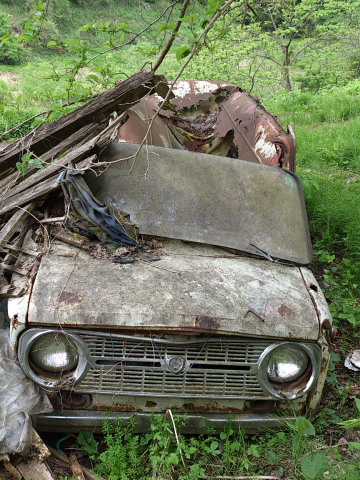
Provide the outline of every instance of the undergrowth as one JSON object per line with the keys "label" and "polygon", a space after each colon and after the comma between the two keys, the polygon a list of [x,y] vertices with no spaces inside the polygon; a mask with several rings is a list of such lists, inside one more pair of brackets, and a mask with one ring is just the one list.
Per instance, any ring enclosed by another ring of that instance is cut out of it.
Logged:
{"label": "undergrowth", "polygon": [[356,445],[348,445],[345,449],[340,447],[325,447],[321,434],[316,434],[316,428],[310,421],[299,416],[294,423],[284,423],[284,431],[250,435],[233,425],[230,418],[225,429],[219,434],[213,434],[190,436],[178,433],[185,421],[179,417],[170,415],[153,415],[149,433],[140,435],[133,433],[136,425],[134,416],[126,426],[119,421],[112,422],[106,421],[104,425],[104,438],[98,441],[91,433],[81,432],[78,438],[78,444],[89,456],[94,463],[94,472],[108,480],[153,479],[196,480],[206,478],[214,478],[259,475],[275,475],[289,479],[315,479],[326,478],[332,480],[338,479],[351,480],[360,479],[360,452]]}

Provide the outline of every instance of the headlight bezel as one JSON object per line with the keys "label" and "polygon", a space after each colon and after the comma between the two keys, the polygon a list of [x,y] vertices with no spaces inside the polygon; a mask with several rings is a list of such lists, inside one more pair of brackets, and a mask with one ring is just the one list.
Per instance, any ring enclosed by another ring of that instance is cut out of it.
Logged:
{"label": "headlight bezel", "polygon": [[[89,368],[91,357],[88,347],[80,337],[68,331],[53,329],[38,329],[34,328],[24,332],[19,339],[18,352],[18,358],[20,365],[28,377],[43,388],[49,390],[58,390],[66,385],[71,386],[78,384],[86,375]],[[31,364],[30,355],[31,348],[39,338],[47,334],[62,335],[69,339],[76,348],[79,356],[77,366],[71,371],[67,371],[62,375],[58,375],[55,371],[53,375],[48,371],[42,370],[41,374],[37,373],[42,368],[36,367],[36,371]],[[59,378],[54,378],[57,374]]]}
{"label": "headlight bezel", "polygon": [[[315,384],[320,371],[321,351],[319,346],[315,344],[310,344],[299,342],[282,342],[269,345],[261,354],[258,361],[258,372],[257,376],[259,383],[263,390],[272,396],[273,398],[282,400],[299,398],[307,394]],[[275,350],[288,346],[290,347],[297,348],[307,354],[309,361],[308,367],[305,370],[299,377],[287,383],[287,387],[284,389],[284,384],[272,382],[269,378],[267,371],[270,359]],[[298,382],[304,376],[306,376],[304,386],[297,386]],[[293,384],[295,387],[291,388]]]}

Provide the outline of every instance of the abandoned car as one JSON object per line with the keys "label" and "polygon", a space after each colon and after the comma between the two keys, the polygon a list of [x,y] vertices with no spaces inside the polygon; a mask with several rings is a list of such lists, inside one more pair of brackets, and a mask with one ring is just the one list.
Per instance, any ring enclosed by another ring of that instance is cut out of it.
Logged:
{"label": "abandoned car", "polygon": [[[185,432],[206,432],[209,426],[219,432],[230,418],[233,423],[251,431],[277,426],[303,412],[315,410],[320,400],[328,366],[331,337],[331,317],[321,289],[308,266],[311,262],[311,245],[301,184],[295,173],[295,139],[253,97],[226,82],[176,82],[173,97],[153,119],[162,99],[153,93],[129,108],[116,137],[99,155],[100,169],[68,170],[58,177],[64,192],[47,211],[47,233],[36,227],[28,231],[23,244],[22,265],[37,252],[39,236],[49,235],[47,254],[42,255],[29,290],[8,300],[8,315],[11,320],[11,342],[24,373],[49,395],[54,411],[32,416],[38,430],[77,431],[83,429],[100,429],[104,418],[121,417],[125,422],[135,415],[137,432],[149,428],[151,414],[172,411],[185,417]],[[21,281],[17,266],[11,279],[14,285]],[[65,204],[65,214],[59,221],[59,204]]]}

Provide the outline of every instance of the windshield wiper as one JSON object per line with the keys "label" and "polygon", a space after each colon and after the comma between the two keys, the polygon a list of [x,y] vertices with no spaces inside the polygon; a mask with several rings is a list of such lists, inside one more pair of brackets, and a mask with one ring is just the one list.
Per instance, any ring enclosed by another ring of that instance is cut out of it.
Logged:
{"label": "windshield wiper", "polygon": [[248,244],[257,250],[261,256],[265,257],[265,258],[271,262],[277,262],[277,260],[275,259],[269,254],[265,251],[253,244]]}

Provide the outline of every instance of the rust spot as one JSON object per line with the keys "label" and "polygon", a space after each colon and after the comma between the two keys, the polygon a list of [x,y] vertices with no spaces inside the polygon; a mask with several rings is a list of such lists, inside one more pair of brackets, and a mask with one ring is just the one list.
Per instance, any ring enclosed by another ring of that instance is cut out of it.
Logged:
{"label": "rust spot", "polygon": [[276,402],[273,400],[252,400],[245,402],[245,408],[249,413],[249,411],[254,412],[263,412],[268,413],[275,412],[276,410]]}
{"label": "rust spot", "polygon": [[146,401],[146,402],[145,406],[149,408],[153,408],[157,407],[157,403],[153,401]]}
{"label": "rust spot", "polygon": [[294,316],[295,314],[295,312],[287,306],[283,304],[278,308],[278,312],[282,317],[287,316]]}
{"label": "rust spot", "polygon": [[88,408],[91,403],[91,396],[88,394],[77,393],[70,391],[59,391],[55,403],[56,407],[71,408]]}
{"label": "rust spot", "polygon": [[91,410],[109,412],[109,410],[112,412],[141,412],[144,410],[141,408],[136,407],[130,402],[127,402],[123,403],[113,403],[110,407],[109,404],[101,404],[99,403],[92,406]]}
{"label": "rust spot", "polygon": [[220,323],[214,318],[206,316],[197,316],[195,322],[195,326],[200,328],[209,329],[217,329],[220,327]]}
{"label": "rust spot", "polygon": [[[176,412],[181,413],[211,413],[234,414],[244,414],[244,408],[239,408],[232,406],[223,405],[218,402],[214,401],[204,405],[197,405],[193,403],[188,403],[176,405],[172,407]],[[166,409],[163,409],[163,412],[166,412]]]}
{"label": "rust spot", "polygon": [[15,314],[11,319],[11,323],[14,330],[16,330],[18,328],[19,324],[18,314]]}
{"label": "rust spot", "polygon": [[69,305],[73,305],[81,303],[82,299],[83,301],[83,296],[71,292],[65,291],[63,291],[60,296],[58,301]]}

